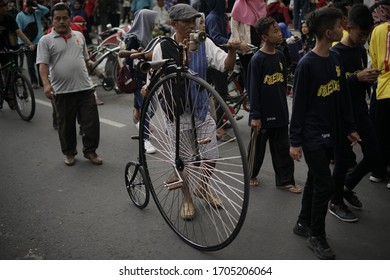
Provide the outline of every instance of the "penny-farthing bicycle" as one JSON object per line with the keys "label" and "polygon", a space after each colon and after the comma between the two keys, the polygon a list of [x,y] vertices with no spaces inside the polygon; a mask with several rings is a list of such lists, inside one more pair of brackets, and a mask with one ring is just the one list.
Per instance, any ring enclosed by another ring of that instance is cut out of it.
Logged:
{"label": "penny-farthing bicycle", "polygon": [[[132,58],[139,58],[136,68],[145,71],[152,70],[149,93],[143,104],[138,138],[139,142],[139,162],[129,162],[126,168],[126,187],[133,202],[140,208],[146,207],[149,199],[149,189],[162,216],[175,233],[189,245],[201,250],[219,250],[232,242],[242,227],[247,210],[249,195],[249,177],[247,169],[246,151],[234,118],[223,100],[211,86],[186,66],[186,50],[169,37],[158,37],[153,40],[143,52],[133,54]],[[228,142],[217,142],[215,132],[216,122],[210,117],[210,98],[223,110],[232,128],[229,132],[234,138]],[[178,49],[180,64],[173,59],[149,62],[143,60],[144,54],[154,49],[156,44],[163,41],[168,42]],[[152,154],[145,153],[144,141],[147,137],[152,142],[158,152]]]}

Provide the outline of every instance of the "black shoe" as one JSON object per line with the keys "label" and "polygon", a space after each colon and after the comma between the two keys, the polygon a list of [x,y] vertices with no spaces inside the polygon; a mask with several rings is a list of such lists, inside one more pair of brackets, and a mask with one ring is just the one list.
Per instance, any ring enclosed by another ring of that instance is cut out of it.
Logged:
{"label": "black shoe", "polygon": [[331,203],[329,203],[329,212],[336,217],[341,220],[347,222],[356,222],[358,219],[349,209],[344,203],[338,205]]}
{"label": "black shoe", "polygon": [[355,192],[348,190],[349,191],[344,191],[344,198],[353,208],[360,209],[362,208],[362,203],[356,195]]}
{"label": "black shoe", "polygon": [[293,232],[297,235],[304,237],[308,237],[310,232],[310,229],[306,222],[297,222],[295,225],[294,229],[293,227]]}
{"label": "black shoe", "polygon": [[308,247],[312,250],[319,259],[330,260],[335,258],[335,254],[334,253],[327,242],[326,237],[325,235],[324,235],[316,237],[310,236],[307,239],[307,243]]}

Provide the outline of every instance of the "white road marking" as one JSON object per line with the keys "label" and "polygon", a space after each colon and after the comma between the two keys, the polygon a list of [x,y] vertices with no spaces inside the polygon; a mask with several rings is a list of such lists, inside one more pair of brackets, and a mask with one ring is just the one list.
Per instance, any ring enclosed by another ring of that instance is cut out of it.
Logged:
{"label": "white road marking", "polygon": [[[100,118],[100,122],[105,124],[119,128],[125,127],[127,125],[114,121],[103,118]],[[36,103],[49,107],[51,107],[52,106],[50,102],[35,98]]]}

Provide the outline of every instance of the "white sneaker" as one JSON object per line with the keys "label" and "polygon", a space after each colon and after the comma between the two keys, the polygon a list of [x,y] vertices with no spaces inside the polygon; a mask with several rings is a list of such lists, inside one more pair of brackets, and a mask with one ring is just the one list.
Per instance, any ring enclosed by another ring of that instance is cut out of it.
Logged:
{"label": "white sneaker", "polygon": [[144,140],[144,144],[145,152],[148,154],[152,154],[156,153],[156,149],[152,144],[150,141],[151,140]]}
{"label": "white sneaker", "polygon": [[139,128],[140,122],[137,122],[136,125],[137,130],[139,131]]}
{"label": "white sneaker", "polygon": [[373,175],[372,174],[369,178],[370,181],[373,182],[378,183],[382,181],[383,179],[384,178],[376,177]]}
{"label": "white sneaker", "polygon": [[388,189],[390,189],[390,183],[388,183],[387,186]]}

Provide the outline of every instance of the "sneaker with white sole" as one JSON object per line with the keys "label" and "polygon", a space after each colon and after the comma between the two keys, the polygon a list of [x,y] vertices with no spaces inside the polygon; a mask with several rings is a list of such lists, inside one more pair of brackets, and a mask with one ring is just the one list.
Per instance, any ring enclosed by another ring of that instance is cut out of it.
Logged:
{"label": "sneaker with white sole", "polygon": [[353,212],[349,210],[348,206],[343,203],[337,205],[330,202],[329,205],[329,212],[336,217],[341,220],[345,222],[355,222],[359,219],[353,214]]}
{"label": "sneaker with white sole", "polygon": [[139,130],[139,128],[140,122],[137,122],[136,125],[136,129]]}
{"label": "sneaker with white sole", "polygon": [[376,177],[378,176],[372,174],[369,178],[370,181],[376,183],[382,182],[385,178],[380,177]]}
{"label": "sneaker with white sole", "polygon": [[145,151],[147,154],[151,154],[156,153],[156,149],[152,144],[150,141],[151,140],[144,140],[144,145]]}
{"label": "sneaker with white sole", "polygon": [[390,189],[390,181],[387,185],[387,188]]}
{"label": "sneaker with white sole", "polygon": [[361,209],[362,207],[362,203],[358,197],[357,198],[356,193],[350,190],[346,191],[344,191],[343,197],[344,195],[344,200],[346,200],[353,208],[357,209]]}

